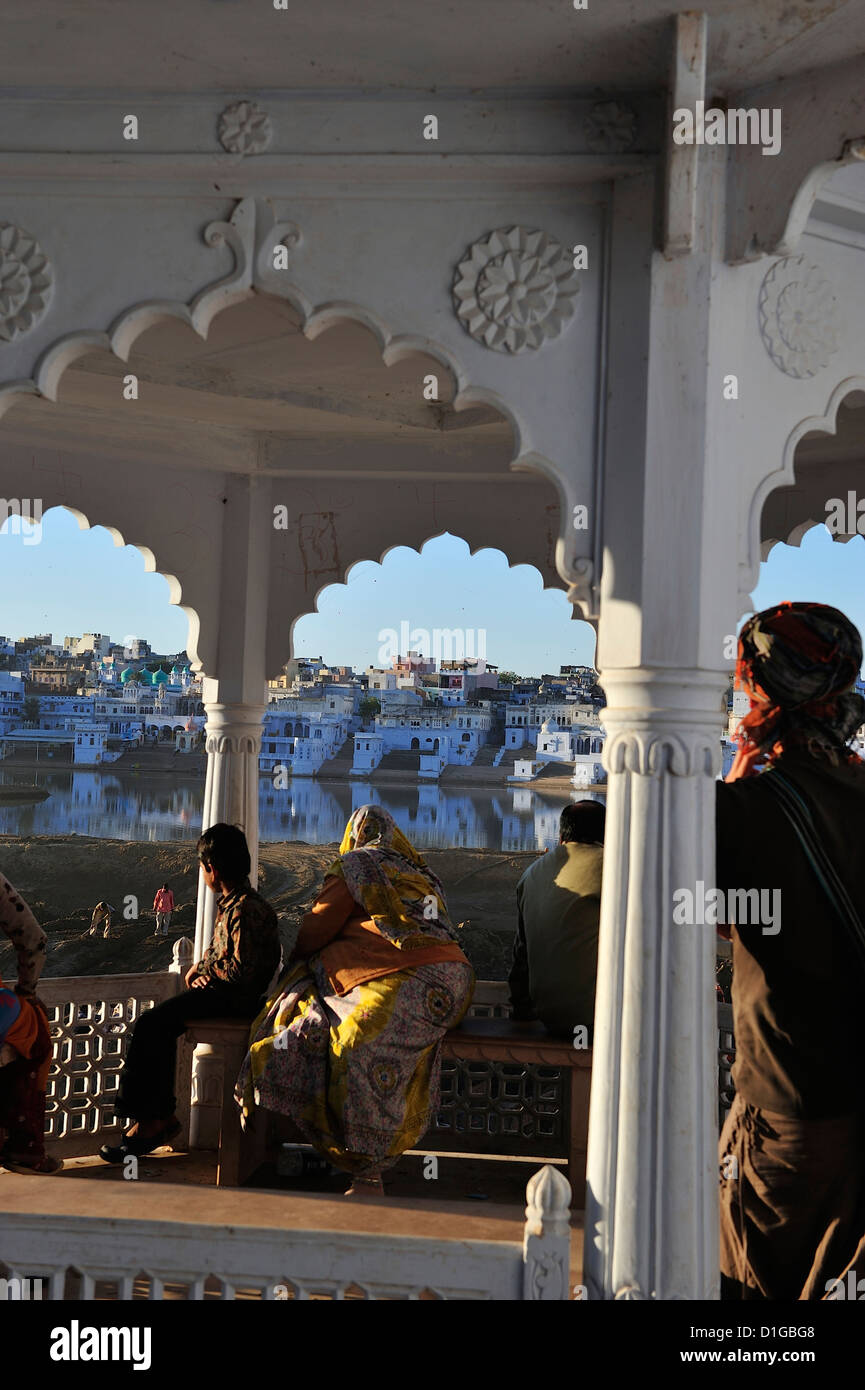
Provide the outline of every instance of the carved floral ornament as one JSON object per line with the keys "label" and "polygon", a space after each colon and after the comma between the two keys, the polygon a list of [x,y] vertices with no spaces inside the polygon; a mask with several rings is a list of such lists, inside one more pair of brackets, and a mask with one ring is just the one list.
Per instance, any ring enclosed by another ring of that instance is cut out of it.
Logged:
{"label": "carved floral ornament", "polygon": [[13,224],[0,223],[0,340],[11,341],[29,330],[44,316],[53,291],[53,274],[47,258],[35,238]]}
{"label": "carved floral ornament", "polygon": [[484,239],[473,244],[459,264],[454,278],[453,295],[457,315],[467,332],[484,345],[498,351],[515,353],[540,347],[545,341],[558,337],[574,313],[579,281],[570,253],[542,231],[516,227],[496,229]]}
{"label": "carved floral ornament", "polygon": [[830,358],[838,349],[839,313],[836,291],[820,269],[801,255],[780,260],[769,270],[762,283],[759,296],[759,326],[765,347],[776,366],[787,375],[797,379],[809,378],[828,365]]}
{"label": "carved floral ornament", "polygon": [[227,106],[220,115],[218,129],[219,140],[225,150],[231,153],[243,155],[262,153],[272,139],[272,125],[269,116],[253,102],[244,100]]}
{"label": "carved floral ornament", "polygon": [[633,144],[636,136],[637,118],[633,109],[626,105],[615,101],[596,103],[585,120],[584,127],[586,142],[591,150],[598,154],[621,152],[628,150]]}

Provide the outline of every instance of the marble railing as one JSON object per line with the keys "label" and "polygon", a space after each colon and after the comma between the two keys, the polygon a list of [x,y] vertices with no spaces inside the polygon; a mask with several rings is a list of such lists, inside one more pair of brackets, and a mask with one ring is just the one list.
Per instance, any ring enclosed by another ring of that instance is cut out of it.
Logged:
{"label": "marble railing", "polygon": [[316,1225],[316,1200],[301,1208],[311,1226],[297,1225],[297,1206],[290,1226],[245,1224],[243,1207],[235,1205],[219,1225],[216,1211],[208,1210],[203,1223],[191,1207],[184,1220],[142,1219],[137,1209],[146,1199],[121,1184],[121,1198],[131,1197],[120,1214],[105,1203],[84,1193],[74,1212],[60,1210],[50,1216],[3,1209],[3,1194],[0,1186],[0,1300],[11,1297],[61,1301],[210,1300],[566,1300],[569,1296],[570,1239],[568,1182],[553,1167],[545,1165],[528,1181],[526,1219],[521,1241],[465,1238],[454,1216],[442,1218],[442,1231],[454,1228],[450,1238],[330,1229]]}

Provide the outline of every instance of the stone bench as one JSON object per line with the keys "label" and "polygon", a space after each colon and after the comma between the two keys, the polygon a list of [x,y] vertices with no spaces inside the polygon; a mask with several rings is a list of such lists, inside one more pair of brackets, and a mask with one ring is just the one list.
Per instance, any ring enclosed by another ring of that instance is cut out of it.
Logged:
{"label": "stone bench", "polygon": [[418,1150],[565,1161],[575,1207],[584,1206],[592,1049],[575,1050],[572,1040],[550,1036],[540,1022],[521,1023],[507,1018],[467,1017],[460,1026],[446,1035],[442,1057],[442,1095],[437,1117],[418,1146]]}
{"label": "stone bench", "polygon": [[[584,1201],[591,1051],[576,1051],[570,1041],[550,1037],[538,1023],[517,1023],[503,1018],[469,1018],[445,1036],[442,1064],[442,1103],[433,1125],[416,1147],[418,1152],[447,1152],[565,1160],[576,1206]],[[265,1112],[245,1135],[233,1097],[235,1081],[247,1051],[249,1026],[244,1020],[215,1018],[191,1023],[178,1049],[178,1069],[192,1069],[192,1048],[201,1043],[222,1049],[219,1145],[217,1186],[240,1186],[266,1158],[270,1123]],[[303,1138],[281,1117],[276,1125],[281,1139]],[[189,1142],[189,1111],[178,1113],[184,1127],[176,1146]],[[178,1083],[178,1096],[186,1089]]]}
{"label": "stone bench", "polygon": [[[174,1142],[177,1148],[189,1147],[191,1111],[198,1102],[218,1107],[219,1119],[217,1187],[237,1187],[248,1178],[266,1157],[267,1123],[265,1115],[245,1135],[241,1127],[239,1110],[234,1100],[235,1082],[248,1049],[250,1021],[234,1018],[212,1018],[191,1022],[178,1042],[178,1116],[182,1126],[181,1133]],[[218,1095],[200,1096],[190,1095],[189,1078],[192,1073],[193,1050],[199,1044],[207,1045],[221,1052],[221,1065],[213,1069],[215,1082],[220,1087]]]}

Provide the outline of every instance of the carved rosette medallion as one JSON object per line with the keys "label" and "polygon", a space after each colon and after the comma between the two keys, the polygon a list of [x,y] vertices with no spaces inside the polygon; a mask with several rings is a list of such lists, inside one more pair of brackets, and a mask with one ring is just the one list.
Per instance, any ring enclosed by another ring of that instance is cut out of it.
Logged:
{"label": "carved rosette medallion", "polygon": [[570,253],[542,231],[516,227],[495,229],[486,239],[473,244],[457,268],[452,289],[457,315],[468,334],[496,351],[515,353],[540,347],[546,340],[556,338],[574,313],[579,281]]}
{"label": "carved rosette medallion", "polygon": [[44,315],[53,291],[53,274],[47,258],[35,238],[13,224],[0,223],[0,340],[11,341],[30,330]]}
{"label": "carved rosette medallion", "polygon": [[787,375],[797,379],[810,378],[826,366],[838,347],[839,313],[836,291],[819,268],[801,256],[784,258],[773,266],[762,281],[759,297],[759,326],[765,347],[776,366]]}
{"label": "carved rosette medallion", "polygon": [[220,115],[218,127],[219,140],[225,150],[231,153],[243,155],[261,153],[266,149],[272,139],[272,126],[269,116],[253,102],[243,100],[226,107]]}
{"label": "carved rosette medallion", "polygon": [[614,101],[609,101],[595,104],[584,122],[584,130],[586,143],[593,152],[601,154],[623,152],[631,148],[635,139],[637,127],[636,113],[628,105]]}

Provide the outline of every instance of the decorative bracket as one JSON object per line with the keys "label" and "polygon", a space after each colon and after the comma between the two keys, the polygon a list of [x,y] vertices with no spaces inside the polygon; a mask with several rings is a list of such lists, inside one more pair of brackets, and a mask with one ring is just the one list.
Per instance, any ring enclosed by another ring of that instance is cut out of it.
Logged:
{"label": "decorative bracket", "polygon": [[210,247],[229,246],[235,256],[235,268],[230,274],[203,290],[193,301],[190,307],[192,325],[201,336],[206,336],[212,319],[225,307],[247,297],[254,288],[271,289],[274,270],[273,249],[279,244],[293,251],[303,240],[299,228],[293,222],[276,222],[270,200],[247,197],[237,203],[228,222],[212,222],[205,228],[204,239]]}
{"label": "decorative bracket", "polygon": [[683,108],[696,113],[698,103],[705,100],[706,41],[706,15],[695,12],[684,12],[676,15],[667,130],[667,159],[665,175],[665,201],[663,247],[665,256],[676,257],[688,254],[693,250],[695,242],[697,181],[699,169],[699,145],[695,142],[674,145],[672,138],[673,113]]}

